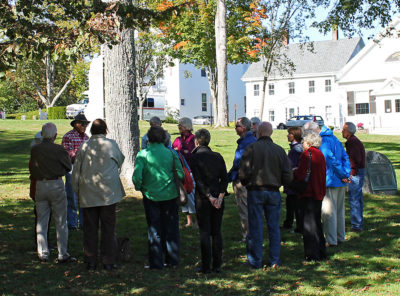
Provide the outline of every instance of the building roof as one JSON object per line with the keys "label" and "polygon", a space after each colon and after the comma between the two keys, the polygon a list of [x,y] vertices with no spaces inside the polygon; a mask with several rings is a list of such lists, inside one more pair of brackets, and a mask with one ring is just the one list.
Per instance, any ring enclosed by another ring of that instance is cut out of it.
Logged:
{"label": "building roof", "polygon": [[[299,76],[320,74],[323,73],[333,73],[337,72],[345,66],[364,45],[362,38],[359,38],[322,41],[313,42],[314,51],[307,50],[307,47],[298,43],[289,44],[287,47],[287,55],[296,67],[292,75],[294,77]],[[263,76],[263,66],[262,61],[260,61],[250,65],[250,66],[242,78],[242,80],[250,80],[264,77]],[[280,73],[273,68],[271,72],[274,79],[282,77]]]}

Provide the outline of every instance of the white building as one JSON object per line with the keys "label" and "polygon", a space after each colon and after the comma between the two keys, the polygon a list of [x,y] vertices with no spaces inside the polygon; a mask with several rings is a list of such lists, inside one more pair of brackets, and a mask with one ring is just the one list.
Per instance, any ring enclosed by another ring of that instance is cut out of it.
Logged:
{"label": "white building", "polygon": [[374,41],[370,41],[338,74],[338,86],[347,93],[345,113],[347,117],[346,119],[355,123],[361,123],[373,133],[390,134],[400,134],[400,23],[400,18],[396,18],[389,27],[394,28],[391,36],[383,37],[379,34]]}
{"label": "white building", "polygon": [[[180,117],[187,117],[192,118],[198,115],[212,115],[212,110],[209,83],[204,71],[197,69],[192,64],[182,64],[178,61],[174,61],[174,66],[170,67],[166,67],[163,78],[157,80],[156,85],[152,86],[148,94],[148,98],[158,98],[165,102],[165,113],[177,114]],[[227,75],[228,101],[229,118],[232,122],[235,118],[235,104],[236,106],[236,119],[245,115],[245,88],[241,78],[248,68],[248,65],[240,64],[238,65],[228,65]],[[89,72],[89,101],[88,108],[84,111],[89,121],[99,117],[104,117],[104,102],[103,87],[98,87],[103,85],[103,58],[100,56],[93,59]]]}
{"label": "white building", "polygon": [[[296,68],[291,75],[284,76],[277,74],[272,74],[267,83],[263,116],[263,120],[269,121],[276,126],[284,122],[293,115],[303,115],[312,114],[322,116],[327,126],[341,127],[345,121],[347,102],[346,92],[340,89],[337,82],[337,76],[339,72],[364,46],[363,40],[359,38],[338,40],[336,32],[332,41],[321,41],[313,43],[314,50],[310,51],[298,44],[289,44],[286,48],[286,54]],[[263,67],[262,62],[252,63],[242,78],[246,85],[246,116],[250,118],[260,114],[261,96],[263,77]],[[278,71],[273,69],[272,73],[278,73]]]}

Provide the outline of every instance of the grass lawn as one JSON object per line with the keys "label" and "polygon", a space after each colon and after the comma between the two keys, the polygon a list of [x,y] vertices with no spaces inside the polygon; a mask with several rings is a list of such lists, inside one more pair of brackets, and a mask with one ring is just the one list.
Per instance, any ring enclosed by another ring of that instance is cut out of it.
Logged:
{"label": "grass lawn", "polygon": [[[246,246],[241,241],[239,218],[233,194],[227,197],[223,223],[224,254],[223,274],[199,275],[193,269],[200,259],[198,230],[181,228],[181,264],[177,270],[166,269],[159,271],[146,270],[142,267],[147,261],[147,235],[145,217],[140,194],[128,189],[128,196],[117,206],[117,236],[129,236],[132,242],[132,257],[130,262],[121,264],[118,270],[110,273],[98,268],[97,272],[87,272],[83,262],[82,241],[82,231],[71,232],[69,238],[69,252],[78,258],[79,263],[74,265],[58,265],[54,262],[56,254],[52,253],[49,263],[39,263],[35,252],[33,203],[28,196],[28,165],[30,143],[35,133],[39,131],[43,122],[35,121],[0,120],[0,294],[5,295],[202,295],[400,295],[400,196],[366,195],[364,213],[365,231],[361,233],[346,233],[346,243],[328,249],[329,260],[321,263],[303,263],[303,247],[301,235],[282,231],[281,267],[277,269],[253,270],[246,266]],[[380,136],[360,134],[359,138],[364,142],[367,150],[374,150],[385,154],[392,162],[395,168],[398,182],[400,177],[400,155],[398,147],[400,136]],[[237,139],[233,128],[210,129],[212,137],[212,148],[223,155],[230,170]],[[272,139],[287,149],[286,131],[275,131]],[[54,121],[58,128],[60,143],[62,134],[71,129],[67,120]],[[173,139],[178,136],[177,125],[165,124]],[[264,261],[268,256],[268,238],[265,230],[264,241]],[[55,243],[55,226],[51,225],[50,242]],[[148,122],[140,122],[141,134],[147,131]],[[346,210],[346,230],[350,228],[348,204]],[[281,220],[286,213],[283,199]],[[186,224],[185,217],[181,214],[180,225]],[[336,134],[341,141],[341,134]]]}

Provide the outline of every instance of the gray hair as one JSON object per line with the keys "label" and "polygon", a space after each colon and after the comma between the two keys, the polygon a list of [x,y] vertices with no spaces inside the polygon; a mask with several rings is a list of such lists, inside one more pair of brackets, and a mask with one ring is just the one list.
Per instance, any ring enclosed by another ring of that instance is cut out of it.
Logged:
{"label": "gray hair", "polygon": [[246,117],[242,117],[237,120],[237,122],[243,127],[244,127],[246,131],[250,131],[251,129],[251,121]]}
{"label": "gray hair", "polygon": [[253,117],[250,119],[251,123],[251,124],[255,124],[259,125],[261,121],[260,120],[258,117]]}
{"label": "gray hair", "polygon": [[211,136],[209,131],[203,128],[195,132],[195,138],[199,144],[199,145],[204,146],[208,146],[210,142]]}
{"label": "gray hair", "polygon": [[186,129],[192,131],[193,129],[193,127],[191,119],[186,117],[182,117],[184,118],[180,118],[178,124],[185,128]]}
{"label": "gray hair", "polygon": [[305,142],[309,144],[311,146],[318,148],[320,147],[322,140],[321,136],[318,133],[314,132],[307,132],[303,138],[303,142]]}
{"label": "gray hair", "polygon": [[162,124],[162,122],[160,118],[156,116],[153,116],[150,120],[149,122],[151,126],[161,126]]}
{"label": "gray hair", "polygon": [[347,125],[348,129],[347,129],[349,133],[353,134],[354,135],[356,133],[357,129],[355,124],[351,122],[346,122],[345,125]]}
{"label": "gray hair", "polygon": [[51,139],[55,137],[57,133],[57,128],[55,124],[50,122],[47,123],[42,126],[41,136],[42,134],[43,139]]}
{"label": "gray hair", "polygon": [[273,128],[271,123],[269,122],[265,122],[265,121],[260,123],[257,130],[257,134],[258,138],[265,136],[271,137],[269,136],[271,136],[273,132]]}
{"label": "gray hair", "polygon": [[317,122],[309,121],[304,124],[303,129],[305,131],[309,130],[317,132],[321,131],[320,130],[320,128]]}

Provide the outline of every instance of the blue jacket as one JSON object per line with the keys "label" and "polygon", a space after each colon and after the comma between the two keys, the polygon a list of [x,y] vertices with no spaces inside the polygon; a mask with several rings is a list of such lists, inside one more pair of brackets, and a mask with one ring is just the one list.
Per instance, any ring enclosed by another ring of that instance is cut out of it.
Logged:
{"label": "blue jacket", "polygon": [[342,187],[347,185],[340,180],[349,177],[350,173],[350,165],[349,158],[343,147],[342,143],[334,136],[332,131],[324,125],[321,130],[320,135],[322,138],[322,143],[319,149],[323,154],[325,158],[327,171],[326,174],[326,187]]}
{"label": "blue jacket", "polygon": [[257,140],[256,136],[255,138],[252,131],[249,131],[241,138],[237,140],[238,146],[235,152],[235,156],[232,167],[228,174],[228,181],[230,182],[234,181],[238,178],[238,174],[240,161],[244,153],[244,152],[249,145],[257,141]]}

